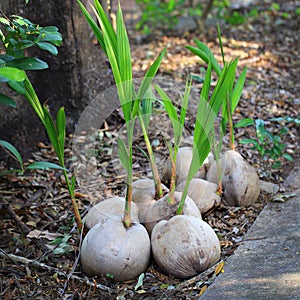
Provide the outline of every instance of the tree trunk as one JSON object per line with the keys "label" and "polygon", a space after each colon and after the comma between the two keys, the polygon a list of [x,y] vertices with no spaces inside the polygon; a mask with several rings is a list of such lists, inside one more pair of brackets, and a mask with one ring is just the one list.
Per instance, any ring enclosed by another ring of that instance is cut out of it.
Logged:
{"label": "tree trunk", "polygon": [[[96,42],[75,0],[58,1],[30,0],[26,6],[24,0],[0,0],[0,11],[6,15],[17,14],[27,18],[32,22],[44,26],[53,25],[58,27],[63,36],[63,45],[58,49],[59,53],[57,57],[52,56],[44,51],[36,50],[32,53],[47,62],[49,66],[48,70],[28,72],[30,78],[41,102],[47,104],[54,117],[59,107],[64,106],[67,119],[67,129],[69,133],[73,131],[77,121],[86,105],[97,95],[113,84],[113,80],[104,55],[100,47]],[[21,97],[12,96],[17,100],[17,109],[6,107],[0,107],[0,138],[13,143],[26,158],[36,149],[37,142],[46,140],[45,131],[30,105]],[[85,5],[89,7],[88,0],[82,0]],[[0,88],[4,90],[4,84]]]}

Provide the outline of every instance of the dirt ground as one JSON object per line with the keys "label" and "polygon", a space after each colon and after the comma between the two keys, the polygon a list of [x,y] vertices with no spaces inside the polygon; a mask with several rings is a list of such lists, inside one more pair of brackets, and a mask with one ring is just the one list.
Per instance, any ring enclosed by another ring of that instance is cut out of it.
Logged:
{"label": "dirt ground", "polygon": [[[145,273],[142,286],[137,287],[137,280],[119,284],[104,276],[100,278],[89,278],[82,272],[79,258],[82,236],[78,233],[65,183],[59,171],[28,171],[23,175],[12,174],[0,177],[0,228],[1,232],[0,247],[0,299],[197,299],[213,281],[221,267],[215,266],[197,277],[186,281],[177,279],[162,272],[153,260]],[[300,6],[300,1],[276,1],[282,6],[279,11],[270,8],[271,1],[265,1],[257,7],[260,16],[236,27],[222,24],[223,45],[227,59],[239,57],[239,73],[244,66],[248,68],[245,88],[234,116],[234,123],[246,117],[266,120],[266,127],[274,134],[278,134],[283,125],[287,125],[288,133],[281,136],[286,152],[295,158],[292,162],[282,159],[282,166],[278,169],[272,168],[273,161],[263,159],[256,150],[252,150],[250,145],[240,145],[239,140],[243,138],[256,137],[254,127],[236,129],[236,142],[237,148],[247,161],[255,167],[261,179],[277,184],[282,191],[281,184],[299,158],[299,124],[270,121],[271,118],[286,117],[299,118],[300,94],[300,69],[299,16],[295,15],[296,7]],[[185,32],[179,36],[174,33],[168,36],[158,32],[147,38],[133,28],[139,13],[133,1],[122,1],[131,42],[134,73],[135,77],[140,77],[163,48],[167,46],[167,53],[158,74],[168,82],[184,83],[188,74],[199,75],[205,65],[195,56],[186,49],[186,45],[195,45],[193,39],[197,38],[208,45],[221,62],[216,26],[208,26],[205,32]],[[243,240],[243,236],[263,207],[272,197],[262,192],[257,203],[247,208],[218,206],[202,217],[218,232],[222,251],[221,262],[226,260]],[[124,173],[116,173],[116,167],[111,164],[111,152],[124,122],[118,110],[109,117],[101,131],[101,137],[98,142],[101,149],[97,155],[97,161],[101,162],[101,176],[90,185],[98,186],[93,195],[98,201],[124,192]],[[156,141],[155,151],[159,158],[159,166],[163,166],[166,156],[166,151],[160,129],[164,126],[163,117],[150,134],[151,141]],[[151,171],[147,162],[136,147],[135,152],[134,174],[135,179],[144,177]],[[51,147],[40,142],[40,151],[32,154],[32,160],[57,161]],[[92,204],[91,199],[79,186],[76,195],[81,213],[85,215]],[[193,112],[195,103],[192,102],[186,125],[187,134],[192,131]],[[66,157],[71,161],[72,156],[71,139],[66,151]],[[138,146],[144,148],[143,139],[137,136],[134,143]],[[201,80],[195,80],[194,88],[201,90]],[[8,168],[3,161],[0,168]],[[250,11],[253,7],[247,7],[244,12]]]}

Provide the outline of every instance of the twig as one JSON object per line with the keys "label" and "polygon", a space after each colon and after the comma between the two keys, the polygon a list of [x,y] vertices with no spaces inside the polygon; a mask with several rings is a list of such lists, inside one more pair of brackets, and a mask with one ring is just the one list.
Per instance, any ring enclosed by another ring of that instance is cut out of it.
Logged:
{"label": "twig", "polygon": [[[68,278],[68,274],[54,267],[49,266],[44,263],[39,262],[34,260],[28,259],[24,257],[15,255],[13,254],[6,253],[4,250],[0,249],[0,257],[9,259],[14,262],[16,263],[20,263],[40,269],[45,270],[49,272],[56,273],[60,276],[62,276],[66,278]],[[95,288],[100,289],[109,293],[113,293],[112,289],[99,283],[95,283],[95,282],[88,279],[85,279],[75,275],[71,275],[70,279],[74,279],[82,283],[84,283],[90,286]]]}
{"label": "twig", "polygon": [[[67,280],[66,281],[62,292],[61,295],[64,295],[66,289],[68,285],[69,281],[72,277],[78,264],[78,262],[80,257],[80,249],[79,251],[79,252],[74,263],[72,267],[72,270],[70,272],[67,276]],[[84,226],[84,222],[83,225],[80,235],[79,250],[80,248],[81,250],[82,239],[83,241]]]}
{"label": "twig", "polygon": [[22,221],[18,215],[17,215],[8,202],[4,199],[2,199],[4,208],[5,208],[18,227],[20,228],[22,232],[26,235],[31,231],[29,227],[24,223]]}
{"label": "twig", "polygon": [[185,281],[181,283],[176,287],[175,291],[179,291],[186,287],[188,287],[195,283],[205,279],[208,276],[215,272],[217,266],[221,263],[223,263],[223,260],[222,260],[215,264],[205,271],[197,275],[192,278]]}

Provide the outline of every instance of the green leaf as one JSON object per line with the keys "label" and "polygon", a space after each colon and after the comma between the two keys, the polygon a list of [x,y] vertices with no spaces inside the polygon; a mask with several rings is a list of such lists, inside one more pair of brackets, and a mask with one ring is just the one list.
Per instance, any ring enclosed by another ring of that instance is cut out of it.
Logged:
{"label": "green leaf", "polygon": [[255,125],[253,124],[255,123],[253,119],[249,118],[244,118],[234,125],[234,128],[239,128],[246,127],[251,125]]}
{"label": "green leaf", "polygon": [[152,117],[153,104],[155,97],[151,88],[150,86],[145,96],[146,97],[142,99],[141,106],[141,111],[145,128],[148,133],[148,128],[150,123],[151,115]]}
{"label": "green leaf", "polygon": [[59,155],[58,155],[61,165],[64,165],[64,149],[65,141],[66,123],[65,112],[63,107],[61,107],[58,111],[56,120],[57,138],[58,145],[59,149]]}
{"label": "green leaf", "polygon": [[246,138],[244,139],[240,139],[239,142],[241,144],[253,144],[258,150],[258,148],[260,145],[257,140],[253,139]]}
{"label": "green leaf", "polygon": [[38,47],[51,53],[51,54],[56,56],[58,54],[58,50],[57,50],[56,46],[52,45],[51,43],[45,42],[40,42],[36,44],[38,45]]}
{"label": "green leaf", "polygon": [[132,118],[134,118],[137,114],[139,108],[140,102],[140,101],[144,96],[147,93],[148,89],[152,82],[158,70],[162,60],[166,52],[166,49],[163,49],[162,51],[155,60],[147,71],[143,79],[138,91],[137,98],[138,101],[135,101],[134,106],[132,112]]}
{"label": "green leaf", "polygon": [[178,148],[180,141],[181,137],[181,133],[182,129],[181,126],[177,113],[176,109],[172,103],[172,102],[165,92],[157,85],[155,85],[155,89],[156,89],[163,102],[165,109],[172,123],[174,135],[174,143]]}
{"label": "green leaf", "polygon": [[[23,70],[41,70],[46,69],[48,68],[48,64],[45,62],[37,58],[27,57],[23,57],[25,58],[17,58],[6,63],[7,66],[17,68]],[[20,80],[16,80],[12,79],[10,80],[17,81],[22,81]]]}
{"label": "green leaf", "polygon": [[25,94],[26,92],[24,85],[24,82],[19,82],[12,81],[8,82],[8,85],[16,92],[20,94]]}
{"label": "green leaf", "polygon": [[141,273],[138,279],[138,281],[134,288],[135,290],[135,291],[142,286],[143,286],[143,281],[145,276],[144,273]]}
{"label": "green leaf", "polygon": [[14,81],[19,82],[24,81],[25,77],[25,75],[23,71],[16,68],[12,66],[7,66],[11,63],[9,62],[6,63],[7,67],[0,67],[0,82],[5,82]]}
{"label": "green leaf", "polygon": [[147,71],[144,77],[138,92],[138,98],[141,98],[147,91],[154,78],[155,77],[164,56],[165,56],[166,50],[167,49],[163,49],[162,51],[155,60]]}
{"label": "green leaf", "polygon": [[8,150],[18,161],[21,167],[22,170],[23,168],[23,161],[20,153],[19,152],[13,145],[6,141],[2,140],[0,140],[0,146],[1,146]]}
{"label": "green leaf", "polygon": [[221,32],[219,24],[217,24],[217,27],[218,37],[221,53],[224,66],[225,64],[225,57],[223,49],[223,45],[221,36]]}
{"label": "green leaf", "polygon": [[293,157],[287,153],[284,153],[283,156],[284,158],[290,161],[293,161]]}
{"label": "green leaf", "polygon": [[0,105],[4,105],[9,106],[15,108],[16,106],[16,102],[11,98],[7,96],[0,93]]}
{"label": "green leaf", "polygon": [[183,129],[185,120],[188,107],[189,100],[192,84],[192,77],[189,82],[188,79],[186,82],[185,89],[182,101],[182,105],[180,115],[180,119],[179,121]]}
{"label": "green leaf", "polygon": [[185,48],[189,50],[193,53],[198,56],[205,62],[208,64],[209,60],[211,60],[212,66],[212,67],[219,77],[221,73],[221,68],[219,64],[211,51],[207,46],[198,40],[194,39],[195,42],[198,47],[198,48],[191,46],[186,46]]}
{"label": "green leaf", "polygon": [[122,164],[128,173],[131,171],[132,166],[131,166],[129,154],[125,144],[124,141],[119,138],[117,142],[118,142],[118,154]]}
{"label": "green leaf", "polygon": [[265,138],[268,134],[268,132],[264,126],[264,121],[260,119],[256,119],[258,120],[255,120],[256,128],[256,133],[258,138],[260,142],[262,142],[266,139]]}
{"label": "green leaf", "polygon": [[131,60],[130,47],[128,38],[123,18],[121,7],[119,2],[117,17],[117,58],[118,68],[121,76],[123,92],[122,91],[123,98],[120,94],[120,99],[125,121],[129,122],[131,118],[131,114],[133,103],[133,95],[132,72],[132,65]]}
{"label": "green leaf", "polygon": [[62,42],[62,35],[58,32],[52,33],[54,32],[48,33],[50,32],[45,32],[45,30],[41,32],[41,41],[44,42],[48,42],[56,46],[61,46]]}
{"label": "green leaf", "polygon": [[44,104],[43,108],[44,116],[42,120],[43,123],[45,127],[49,138],[51,143],[52,144],[57,156],[58,156],[59,160],[61,160],[60,153],[60,148],[57,137],[57,133],[55,125],[51,116],[46,106]]}
{"label": "green leaf", "polygon": [[123,82],[130,81],[132,81],[132,67],[130,50],[130,46],[123,18],[121,7],[119,1],[117,16],[117,50],[118,64],[120,71],[121,77]]}
{"label": "green leaf", "polygon": [[233,114],[234,111],[239,101],[243,90],[246,77],[247,69],[248,68],[244,68],[240,76],[237,81],[231,96],[231,113]]}
{"label": "green leaf", "polygon": [[68,171],[66,168],[61,167],[61,166],[54,163],[48,162],[35,162],[31,164],[25,169],[44,169],[42,170],[51,169],[56,169]]}
{"label": "green leaf", "polygon": [[104,42],[103,35],[101,30],[97,24],[86,9],[82,3],[78,0],[77,1],[78,5],[79,3],[80,8],[86,19],[91,28],[95,35],[101,47],[104,51],[106,54],[106,48]]}

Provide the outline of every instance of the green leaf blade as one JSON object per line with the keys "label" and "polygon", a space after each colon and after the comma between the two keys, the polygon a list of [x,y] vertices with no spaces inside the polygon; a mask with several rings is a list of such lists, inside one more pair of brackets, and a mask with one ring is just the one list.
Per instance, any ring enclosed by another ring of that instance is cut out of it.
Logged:
{"label": "green leaf blade", "polygon": [[29,165],[26,169],[40,169],[44,170],[51,169],[56,169],[65,171],[69,171],[65,168],[60,166],[60,165],[53,163],[49,162],[45,162],[41,161],[43,162],[35,162]]}
{"label": "green leaf blade", "polygon": [[18,69],[18,68],[13,66],[9,66],[10,62],[6,62],[6,67],[0,67],[0,82],[6,82],[13,81],[20,82],[25,80],[25,75],[23,71]]}
{"label": "green leaf blade", "polygon": [[11,98],[7,96],[0,93],[0,105],[10,106],[11,107],[16,108],[16,102]]}
{"label": "green leaf blade", "polygon": [[0,146],[4,147],[6,149],[16,158],[20,165],[23,170],[23,161],[21,155],[17,149],[10,143],[6,141],[2,140],[0,140]]}

